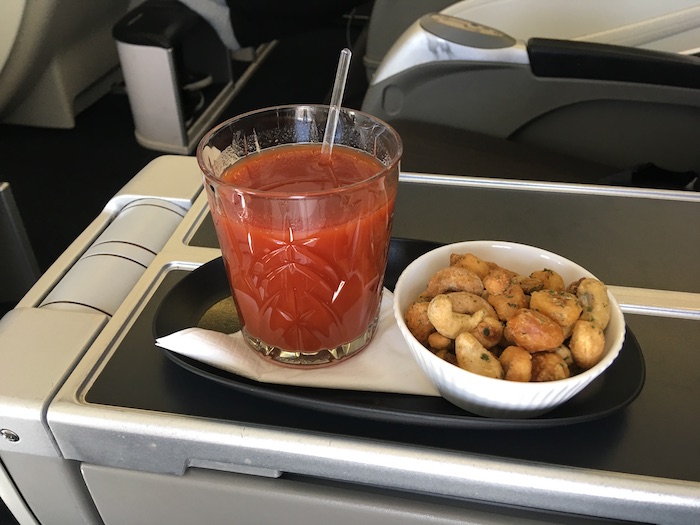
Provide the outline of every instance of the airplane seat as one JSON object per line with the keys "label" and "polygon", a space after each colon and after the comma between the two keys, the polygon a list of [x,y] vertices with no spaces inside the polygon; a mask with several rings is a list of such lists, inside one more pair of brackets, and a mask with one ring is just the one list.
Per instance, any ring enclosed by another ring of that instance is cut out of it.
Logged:
{"label": "airplane seat", "polygon": [[389,122],[425,123],[516,142],[623,170],[650,163],[666,170],[700,172],[700,149],[695,131],[700,124],[700,56],[700,4],[686,0],[666,3],[632,0],[561,2],[554,0],[464,0],[439,11],[420,16],[393,44],[372,76],[361,108]]}
{"label": "airplane seat", "polygon": [[113,24],[128,11],[133,0],[43,0],[3,0],[0,4],[0,122],[48,128],[74,128],[76,115],[109,91],[113,83],[120,80],[116,47],[111,34]]}

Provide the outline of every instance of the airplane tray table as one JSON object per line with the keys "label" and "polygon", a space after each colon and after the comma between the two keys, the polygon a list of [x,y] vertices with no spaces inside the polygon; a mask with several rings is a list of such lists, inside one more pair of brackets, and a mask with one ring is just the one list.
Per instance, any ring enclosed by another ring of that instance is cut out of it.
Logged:
{"label": "airplane tray table", "polygon": [[[642,389],[645,375],[643,355],[634,335],[629,330],[620,356],[599,381],[573,400],[541,417],[517,419],[479,417],[459,409],[440,397],[405,395],[335,389],[308,388],[260,383],[215,368],[165,350],[166,357],[191,372],[244,393],[303,408],[318,410],[336,415],[386,422],[431,426],[437,428],[534,428],[581,423],[607,416],[625,407],[635,399]],[[232,333],[231,320],[237,318],[222,259],[218,258],[183,276],[172,272],[159,288],[159,294],[151,300],[122,342],[119,354],[124,360],[123,368],[138,369],[145,377],[144,385],[157,386],[151,379],[154,370],[144,370],[143,349],[151,346],[154,339],[194,326],[203,326],[224,333]],[[391,239],[385,286],[392,291],[400,272],[417,256],[439,245],[430,242],[401,239]],[[120,405],[126,403],[115,394],[121,391],[122,367],[115,365],[116,357],[106,368],[88,394],[89,403]],[[222,396],[215,396],[210,405],[229,402]],[[178,411],[178,407],[172,405],[167,411]],[[164,366],[158,362],[156,369]]]}
{"label": "airplane tray table", "polygon": [[102,467],[179,478],[194,468],[285,479],[318,479],[409,494],[576,515],[646,522],[694,523],[700,511],[700,422],[696,416],[696,400],[700,398],[700,323],[700,283],[697,220],[700,201],[695,195],[678,192],[647,192],[572,185],[402,174],[395,220],[388,288],[404,264],[434,244],[469,239],[503,239],[537,245],[575,260],[608,283],[624,310],[629,333],[617,369],[608,370],[605,380],[552,413],[528,421],[486,420],[456,409],[444,400],[394,394],[371,395],[318,390],[327,402],[313,403],[313,389],[254,384],[178,362],[153,344],[168,292],[208,270],[211,275],[193,285],[200,291],[199,305],[166,329],[190,322],[227,294],[205,196],[198,193],[184,219],[114,315],[107,322],[50,402],[45,419],[63,459],[80,463],[98,509],[102,493],[89,482]]}

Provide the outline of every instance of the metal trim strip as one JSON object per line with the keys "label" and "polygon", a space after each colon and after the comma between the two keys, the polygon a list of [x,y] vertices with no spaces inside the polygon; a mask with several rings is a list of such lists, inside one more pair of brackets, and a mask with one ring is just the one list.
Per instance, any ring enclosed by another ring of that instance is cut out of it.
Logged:
{"label": "metal trim strip", "polygon": [[686,292],[625,287],[619,286],[609,286],[609,290],[615,297],[624,313],[695,320],[700,321],[700,294]]}
{"label": "metal trim strip", "polygon": [[399,179],[403,183],[486,188],[502,190],[579,194],[678,201],[700,202],[700,193],[696,192],[643,188],[620,187],[591,184],[563,183],[553,182],[489,178],[402,172]]}
{"label": "metal trim strip", "polygon": [[[71,405],[70,401],[58,401],[49,415],[49,421],[66,458],[100,465],[181,476],[192,461],[202,457],[226,471],[235,471],[242,465],[251,468],[292,473],[365,485],[379,485],[391,489],[475,500],[493,503],[621,519],[659,522],[694,523],[700,509],[700,483],[513,460],[356,438],[337,436],[308,432],[294,432],[247,424],[227,423],[123,409],[109,411],[109,422],[105,418],[104,407]],[[107,458],[105,449],[112,450]]]}

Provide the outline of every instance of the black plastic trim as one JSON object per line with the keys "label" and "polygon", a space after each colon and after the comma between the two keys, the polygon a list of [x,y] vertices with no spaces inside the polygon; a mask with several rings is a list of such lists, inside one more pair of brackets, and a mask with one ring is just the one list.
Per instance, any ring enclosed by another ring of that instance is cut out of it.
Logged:
{"label": "black plastic trim", "polygon": [[696,57],[651,50],[597,43],[538,38],[532,38],[526,43],[532,72],[535,76],[551,78],[569,78],[638,83],[700,89],[700,58]]}
{"label": "black plastic trim", "polygon": [[122,18],[113,28],[112,34],[116,41],[129,44],[168,49],[175,47],[186,35],[199,25],[203,25],[203,20],[199,15],[177,0],[148,0]]}

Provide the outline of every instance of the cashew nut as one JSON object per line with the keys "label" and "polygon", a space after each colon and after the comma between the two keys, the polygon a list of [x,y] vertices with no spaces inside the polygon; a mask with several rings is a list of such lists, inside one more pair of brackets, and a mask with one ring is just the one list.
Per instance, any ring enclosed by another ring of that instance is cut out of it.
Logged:
{"label": "cashew nut", "polygon": [[465,268],[475,273],[482,279],[491,271],[491,268],[486,261],[471,253],[461,254],[454,253],[450,255],[450,266],[457,266]]}
{"label": "cashew nut", "polygon": [[564,359],[558,354],[554,352],[539,352],[532,355],[532,374],[531,381],[538,382],[550,381],[564,379],[570,377],[570,371]]}
{"label": "cashew nut", "polygon": [[532,353],[547,350],[553,350],[563,343],[564,337],[562,328],[554,321],[545,315],[530,309],[522,309],[508,319],[504,333],[506,338],[520,347]]}
{"label": "cashew nut", "polygon": [[569,347],[563,344],[562,344],[553,351],[562,358],[572,372],[575,369],[576,365],[573,355]]}
{"label": "cashew nut", "polygon": [[428,293],[433,297],[437,295],[449,292],[465,291],[477,294],[481,294],[483,290],[483,283],[477,274],[465,268],[457,266],[451,266],[437,271],[430,280],[427,286]]}
{"label": "cashew nut", "polygon": [[505,321],[520,310],[529,306],[529,299],[520,285],[513,283],[508,286],[502,293],[496,294],[488,294],[487,301],[495,310],[500,320]]}
{"label": "cashew nut", "polygon": [[449,297],[443,293],[434,297],[429,304],[427,311],[427,315],[430,322],[440,334],[451,339],[455,339],[461,332],[468,332],[474,329],[485,318],[486,314],[485,310],[480,310],[471,315],[458,313],[453,311],[452,304]]}
{"label": "cashew nut", "polygon": [[485,310],[487,318],[488,317],[498,318],[497,314],[493,307],[481,296],[470,292],[453,292],[445,294],[449,297],[452,304],[452,311],[465,314],[472,314],[480,310]]}
{"label": "cashew nut", "polygon": [[544,290],[531,293],[530,308],[543,314],[552,319],[563,328],[573,325],[579,318],[582,312],[582,308],[576,296],[567,292],[551,290]]}
{"label": "cashew nut", "polygon": [[501,294],[505,292],[507,288],[511,285],[513,281],[517,276],[515,272],[499,267],[494,267],[488,275],[484,277],[483,282],[484,289],[490,294]]}
{"label": "cashew nut", "polygon": [[453,340],[444,336],[438,332],[432,332],[429,336],[427,341],[430,348],[436,351],[443,350],[448,350],[452,349],[454,342]]}
{"label": "cashew nut", "polygon": [[521,287],[526,294],[530,294],[536,291],[541,290],[545,287],[543,281],[537,278],[530,276],[517,275],[513,280],[513,282],[521,286]]}
{"label": "cashew nut", "polygon": [[543,282],[544,286],[544,289],[549,289],[559,291],[565,291],[565,284],[563,279],[560,274],[553,270],[545,268],[531,273],[530,277],[537,279]]}
{"label": "cashew nut", "polygon": [[502,340],[504,327],[502,323],[496,318],[487,316],[479,323],[475,329],[470,332],[475,336],[484,347],[490,349],[497,345]]}
{"label": "cashew nut", "polygon": [[458,335],[455,342],[455,354],[459,367],[471,372],[484,376],[500,379],[504,377],[503,369],[499,361],[496,356],[482,346],[474,336],[466,332]]}
{"label": "cashew nut", "polygon": [[574,359],[577,365],[583,369],[589,369],[600,361],[604,352],[605,342],[605,337],[602,329],[595,323],[591,321],[580,320],[575,323],[569,345]]}
{"label": "cashew nut", "polygon": [[577,289],[576,294],[583,308],[581,319],[595,322],[600,328],[605,329],[609,323],[611,312],[611,308],[606,285],[600,281],[592,278],[585,278],[579,282]]}
{"label": "cashew nut", "polygon": [[418,300],[410,304],[405,315],[406,326],[415,338],[423,345],[427,344],[429,335],[435,331],[435,329],[429,319],[427,313],[429,301]]}
{"label": "cashew nut", "polygon": [[499,361],[503,367],[504,373],[504,378],[507,380],[523,382],[530,382],[532,373],[532,355],[522,348],[515,346],[509,346],[503,350],[499,357]]}

